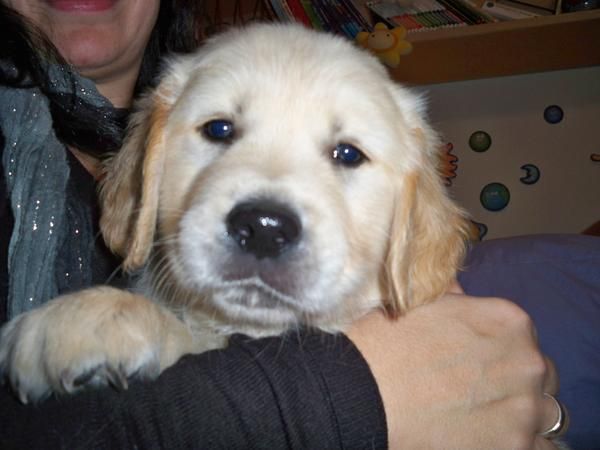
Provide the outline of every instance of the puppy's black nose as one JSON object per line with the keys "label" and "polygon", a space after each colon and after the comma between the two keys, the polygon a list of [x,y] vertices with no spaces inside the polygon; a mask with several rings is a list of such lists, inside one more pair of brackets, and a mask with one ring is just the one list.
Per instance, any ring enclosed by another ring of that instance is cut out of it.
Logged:
{"label": "puppy's black nose", "polygon": [[297,242],[301,233],[301,225],[298,216],[288,208],[271,202],[263,201],[252,201],[237,205],[228,215],[226,219],[227,231],[231,238],[235,240],[243,251],[253,254],[259,259],[277,257]]}

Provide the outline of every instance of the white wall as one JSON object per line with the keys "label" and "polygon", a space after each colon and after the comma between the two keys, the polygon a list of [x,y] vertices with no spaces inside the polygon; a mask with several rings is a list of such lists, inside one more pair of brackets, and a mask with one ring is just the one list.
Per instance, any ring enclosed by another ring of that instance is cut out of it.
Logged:
{"label": "white wall", "polygon": [[[488,228],[487,239],[522,234],[553,232],[578,233],[600,219],[600,162],[594,162],[589,158],[592,153],[600,154],[600,67],[425,86],[422,90],[428,93],[431,119],[446,141],[454,145],[454,154],[459,158],[457,175],[450,189],[453,195],[472,215],[474,220],[486,224]],[[482,187],[491,182],[501,182],[509,188],[511,195],[510,203],[504,210],[493,212],[483,209],[479,197]],[[476,130],[483,130],[491,135],[492,145],[485,153],[475,153],[468,145],[469,136]],[[526,173],[519,168],[526,163],[536,164],[542,173],[537,184],[527,185],[518,180]],[[543,110],[551,104],[558,104],[564,110],[564,118],[560,123],[552,125],[544,121]]]}

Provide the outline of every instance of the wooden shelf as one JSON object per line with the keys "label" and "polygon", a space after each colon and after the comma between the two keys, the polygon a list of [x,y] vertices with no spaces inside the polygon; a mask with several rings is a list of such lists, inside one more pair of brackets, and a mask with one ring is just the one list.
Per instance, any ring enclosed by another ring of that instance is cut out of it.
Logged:
{"label": "wooden shelf", "polygon": [[393,77],[405,83],[418,85],[511,75],[590,66],[600,65],[600,10],[592,10],[537,18],[440,30],[410,34],[408,39],[414,44],[412,54],[402,57],[399,68],[391,70]]}

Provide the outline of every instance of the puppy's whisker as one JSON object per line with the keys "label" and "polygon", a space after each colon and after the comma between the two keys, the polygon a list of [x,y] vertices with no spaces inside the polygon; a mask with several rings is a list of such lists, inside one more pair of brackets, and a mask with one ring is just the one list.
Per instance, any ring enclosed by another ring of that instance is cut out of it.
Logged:
{"label": "puppy's whisker", "polygon": [[168,255],[163,255],[158,261],[154,261],[151,265],[151,273],[150,277],[153,283],[152,287],[155,292],[160,293],[161,298],[168,299],[170,304],[178,303],[182,300],[170,294],[174,288],[179,289],[179,285],[173,278],[173,274],[172,261]]}

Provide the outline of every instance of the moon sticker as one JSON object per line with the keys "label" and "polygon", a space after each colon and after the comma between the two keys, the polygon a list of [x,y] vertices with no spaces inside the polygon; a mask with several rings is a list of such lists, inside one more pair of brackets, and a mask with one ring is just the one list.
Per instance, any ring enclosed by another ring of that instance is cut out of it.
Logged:
{"label": "moon sticker", "polygon": [[540,178],[540,171],[538,167],[532,164],[526,164],[519,167],[526,172],[526,175],[520,178],[521,182],[528,185],[535,184]]}
{"label": "moon sticker", "polygon": [[483,239],[486,235],[488,231],[488,227],[486,224],[477,222],[473,220],[471,220],[472,223],[477,230],[479,242],[480,241],[484,240]]}

